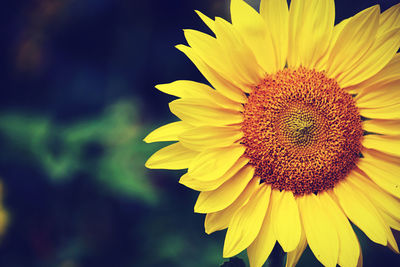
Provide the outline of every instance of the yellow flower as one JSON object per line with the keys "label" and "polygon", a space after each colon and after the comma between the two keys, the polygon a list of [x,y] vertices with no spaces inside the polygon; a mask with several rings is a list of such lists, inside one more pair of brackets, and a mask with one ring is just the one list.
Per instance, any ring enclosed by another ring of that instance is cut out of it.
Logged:
{"label": "yellow flower", "polygon": [[212,86],[185,80],[155,86],[161,91],[181,98],[169,104],[171,110],[181,121],[170,123],[155,130],[145,138],[145,142],[178,141],[155,153],[146,163],[147,168],[188,169],[179,182],[200,192],[194,211],[206,214],[205,231],[209,233],[227,228],[223,256],[232,257],[247,248],[251,267],[263,266],[276,242],[287,252],[287,266],[295,266],[307,244],[318,260],[325,266],[355,266],[362,261],[359,242],[352,228],[350,221],[360,229],[373,241],[400,252],[390,228],[400,230],[400,55],[396,54],[400,45],[400,3],[381,14],[379,5],[373,6],[334,26],[335,13],[334,0],[309,1],[292,0],[289,10],[286,0],[261,0],[259,14],[242,0],[231,0],[232,24],[218,17],[214,21],[197,11],[199,16],[214,33],[215,37],[193,30],[183,31],[189,46],[181,45],[177,46],[196,66]]}

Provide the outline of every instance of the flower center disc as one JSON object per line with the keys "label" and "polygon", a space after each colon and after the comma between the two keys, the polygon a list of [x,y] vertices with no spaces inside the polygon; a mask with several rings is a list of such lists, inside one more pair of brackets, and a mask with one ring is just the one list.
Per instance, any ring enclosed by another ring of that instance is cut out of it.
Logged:
{"label": "flower center disc", "polygon": [[335,80],[326,77],[324,73],[301,67],[297,69],[285,69],[265,78],[262,83],[254,88],[249,97],[244,109],[244,120],[242,126],[244,135],[242,142],[246,147],[245,155],[250,159],[250,163],[256,168],[256,175],[260,177],[263,182],[267,183],[280,190],[289,190],[298,195],[321,192],[334,187],[337,182],[345,177],[354,166],[359,157],[363,132],[359,113],[352,96],[339,87]]}

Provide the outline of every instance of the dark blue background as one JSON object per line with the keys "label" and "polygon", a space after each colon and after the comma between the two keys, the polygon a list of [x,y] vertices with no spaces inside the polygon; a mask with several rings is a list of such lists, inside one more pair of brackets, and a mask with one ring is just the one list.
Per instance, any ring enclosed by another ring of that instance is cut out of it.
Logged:
{"label": "dark blue background", "polygon": [[[165,1],[107,0],[32,0],[28,1],[3,1],[0,11],[1,38],[0,77],[0,113],[45,118],[58,127],[69,127],[83,121],[87,124],[94,118],[99,118],[110,105],[124,101],[131,103],[135,113],[135,124],[141,129],[136,137],[138,145],[146,132],[174,119],[169,112],[167,104],[172,98],[155,90],[153,85],[181,79],[205,81],[201,75],[183,54],[174,48],[175,44],[185,43],[182,29],[190,28],[208,31],[193,10],[197,9],[211,17],[220,16],[229,20],[229,0]],[[92,173],[81,169],[60,182],[54,182],[52,176],[36,161],[34,150],[14,143],[4,135],[0,135],[0,173],[5,191],[4,204],[10,215],[9,227],[0,243],[0,266],[218,266],[222,261],[223,232],[207,236],[203,231],[203,215],[192,214],[196,193],[178,184],[178,172],[144,171],[156,191],[157,202],[151,204],[135,196],[109,192],[106,185],[99,183]],[[372,243],[360,234],[364,255],[364,266],[379,266],[400,265],[399,257],[386,248]],[[336,18],[338,22],[376,3],[369,0],[347,1],[336,1]],[[83,161],[87,164],[98,159],[104,152],[104,143],[87,143],[84,149]],[[300,262],[301,266],[318,265],[309,250]],[[142,166],[146,157],[156,150],[154,146],[148,149],[140,145],[131,148],[145,150],[138,166]],[[57,131],[50,137],[57,139],[48,146],[57,151],[60,142]],[[378,1],[383,11],[399,1]],[[28,130],[21,130],[28,142],[33,139]]]}

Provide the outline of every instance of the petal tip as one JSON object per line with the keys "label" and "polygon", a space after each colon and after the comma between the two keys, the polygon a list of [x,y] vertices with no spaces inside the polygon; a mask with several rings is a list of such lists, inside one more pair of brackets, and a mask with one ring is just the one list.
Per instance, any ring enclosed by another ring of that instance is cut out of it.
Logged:
{"label": "petal tip", "polygon": [[230,247],[229,251],[227,248],[226,250],[226,246],[224,246],[223,253],[223,258],[230,258],[236,255],[237,254],[239,253],[234,253]]}
{"label": "petal tip", "polygon": [[202,206],[203,205],[199,205],[196,203],[194,207],[194,212],[196,213],[205,214],[207,213]]}
{"label": "petal tip", "polygon": [[146,162],[145,165],[146,168],[151,169],[155,169],[153,165],[152,167],[152,163],[153,163],[150,157]]}
{"label": "petal tip", "polygon": [[209,235],[213,233],[214,232],[210,229],[207,229],[206,227],[205,232],[208,236]]}
{"label": "petal tip", "polygon": [[161,89],[164,85],[165,87],[165,84],[158,84],[154,86],[156,89],[161,91]]}
{"label": "petal tip", "polygon": [[194,11],[200,18],[204,18],[205,16],[202,12],[198,10],[194,10]]}
{"label": "petal tip", "polygon": [[372,13],[378,12],[377,13],[379,14],[380,13],[380,9],[381,9],[379,4],[377,4],[375,5],[371,7],[370,6],[371,12]]}
{"label": "petal tip", "polygon": [[182,175],[179,180],[178,182],[181,184],[185,185],[186,180],[188,180],[187,176],[188,178],[188,173],[187,173],[183,175]]}
{"label": "petal tip", "polygon": [[182,44],[181,44],[177,44],[179,45],[175,45],[175,48],[182,52],[186,51],[184,50],[190,47],[187,46]]}

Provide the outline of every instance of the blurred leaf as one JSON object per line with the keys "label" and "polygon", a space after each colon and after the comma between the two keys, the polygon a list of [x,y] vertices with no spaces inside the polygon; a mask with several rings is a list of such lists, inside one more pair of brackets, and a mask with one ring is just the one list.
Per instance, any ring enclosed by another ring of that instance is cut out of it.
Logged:
{"label": "blurred leaf", "polygon": [[146,174],[144,163],[149,154],[154,151],[154,147],[143,143],[142,138],[148,130],[137,123],[137,112],[131,102],[118,102],[111,106],[99,117],[79,122],[72,125],[61,125],[54,123],[48,118],[23,114],[0,114],[0,130],[8,145],[21,153],[17,156],[30,159],[40,164],[49,177],[56,182],[72,178],[76,172],[83,172],[92,176],[107,189],[111,192],[129,197],[139,198],[149,203],[153,203],[158,199],[155,190]]}
{"label": "blurred leaf", "polygon": [[49,177],[56,178],[60,178],[68,176],[70,172],[75,170],[73,159],[73,155],[66,154],[58,157],[52,153],[50,144],[49,143],[50,140],[55,140],[58,136],[59,131],[53,126],[48,118],[38,117],[22,114],[4,114],[0,116],[0,131],[6,139],[8,144],[20,151],[22,155],[27,155],[39,160],[46,172],[49,173]]}
{"label": "blurred leaf", "polygon": [[4,137],[8,139],[8,142],[13,144],[25,152],[32,152],[36,155],[40,155],[43,151],[44,146],[44,142],[47,138],[50,132],[50,121],[46,118],[39,118],[28,116],[21,114],[4,114],[0,116],[0,130]]}
{"label": "blurred leaf", "polygon": [[158,255],[156,255],[162,259],[173,259],[181,257],[184,253],[186,249],[185,250],[186,239],[185,241],[185,236],[177,234],[166,234],[161,240],[160,244],[160,248],[158,251]]}

